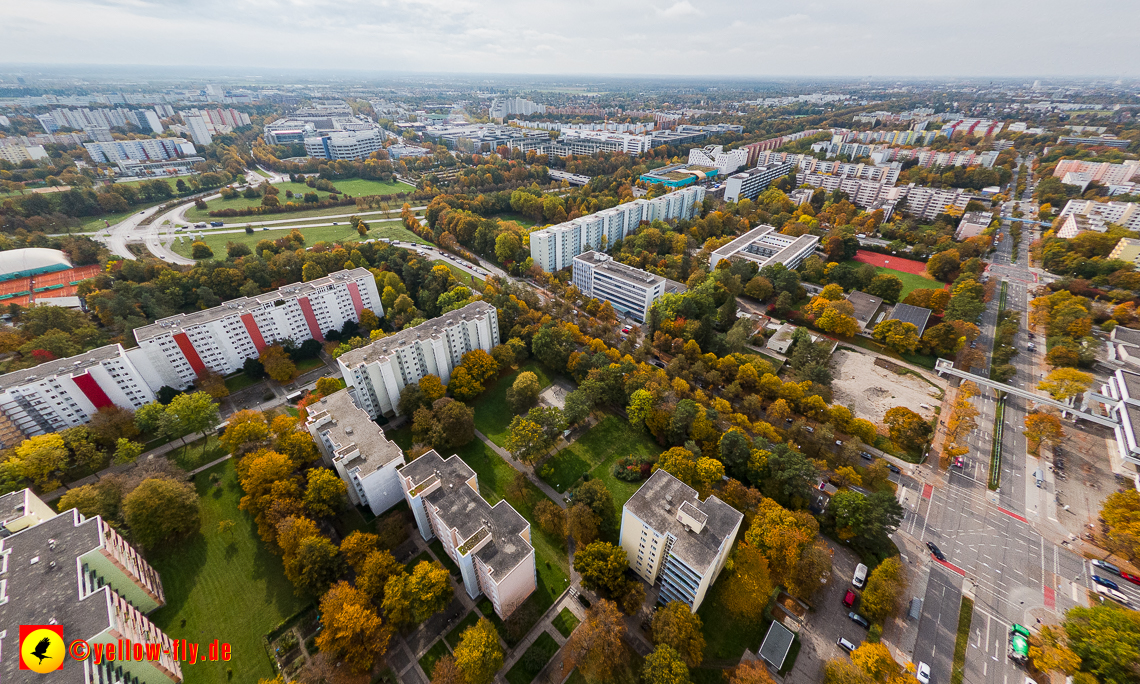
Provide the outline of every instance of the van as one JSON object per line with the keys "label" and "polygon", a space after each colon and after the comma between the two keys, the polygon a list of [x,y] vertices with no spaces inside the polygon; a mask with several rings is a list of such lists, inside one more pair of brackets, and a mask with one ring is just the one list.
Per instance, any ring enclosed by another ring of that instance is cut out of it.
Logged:
{"label": "van", "polygon": [[868,567],[864,564],[860,563],[856,567],[853,578],[852,583],[856,588],[861,588],[864,586],[868,571]]}

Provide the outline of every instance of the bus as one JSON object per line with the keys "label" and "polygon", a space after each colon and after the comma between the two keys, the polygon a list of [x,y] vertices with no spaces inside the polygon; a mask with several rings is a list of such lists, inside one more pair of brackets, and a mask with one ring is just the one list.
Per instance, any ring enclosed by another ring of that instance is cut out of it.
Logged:
{"label": "bus", "polygon": [[1028,659],[1029,642],[1030,632],[1026,627],[1016,623],[1011,626],[1009,634],[1009,646],[1008,657],[1016,663],[1025,663]]}

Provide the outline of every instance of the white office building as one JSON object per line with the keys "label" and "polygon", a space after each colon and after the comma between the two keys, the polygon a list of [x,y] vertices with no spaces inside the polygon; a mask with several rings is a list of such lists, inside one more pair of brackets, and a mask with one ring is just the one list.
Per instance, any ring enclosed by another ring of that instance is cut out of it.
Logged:
{"label": "white office building", "polygon": [[625,552],[631,569],[650,585],[658,585],[660,589],[658,601],[664,604],[675,601],[685,603],[695,613],[726,563],[744,515],[715,496],[709,496],[704,502],[699,499],[696,491],[666,471],[658,469],[623,506],[619,544]]}
{"label": "white office building", "polygon": [[144,376],[121,345],[113,344],[67,358],[47,362],[31,368],[0,375],[0,446],[11,447],[30,437],[86,424],[101,407],[114,406],[134,410],[156,399]]}
{"label": "white office building", "polygon": [[309,156],[333,160],[345,159],[358,160],[367,158],[371,153],[383,148],[385,136],[379,129],[358,131],[343,131],[333,132],[326,135],[305,137],[304,142],[306,152]]}
{"label": "white office building", "polygon": [[307,407],[308,415],[306,426],[321,451],[326,465],[334,469],[347,486],[349,499],[353,504],[368,507],[374,515],[380,515],[403,500],[403,493],[396,470],[405,464],[403,449],[389,440],[367,413],[354,404],[349,391],[345,389],[332,394]]}
{"label": "white office building", "polygon": [[492,305],[480,301],[472,303],[414,327],[377,340],[366,346],[344,353],[337,360],[345,380],[357,404],[373,419],[379,416],[397,414],[400,394],[406,385],[417,382],[427,375],[436,375],[445,384],[449,382],[452,369],[461,364],[463,354],[478,349],[488,352],[499,343],[498,313]]}
{"label": "white office building", "polygon": [[783,161],[756,167],[730,176],[725,183],[724,198],[726,202],[738,202],[742,199],[754,200],[776,180],[786,175],[792,171],[794,166],[791,161]]}
{"label": "white office building", "polygon": [[484,594],[491,602],[497,615],[505,620],[537,589],[535,554],[531,541],[530,524],[504,499],[492,506],[480,495],[477,474],[456,454],[444,460],[434,449],[402,467],[399,474],[404,496],[415,517],[418,530],[424,540],[438,539],[449,557],[460,568],[464,588],[471,599]]}
{"label": "white office building", "polygon": [[797,237],[781,234],[772,225],[763,224],[739,237],[712,253],[709,264],[711,269],[715,269],[722,259],[744,259],[756,263],[759,269],[771,264],[781,263],[791,270],[797,267],[809,256],[813,253],[820,240],[818,236],[807,234]]}
{"label": "white office building", "polygon": [[585,296],[608,302],[620,313],[627,315],[640,323],[644,322],[653,303],[665,293],[665,278],[615,261],[603,252],[590,251],[574,257],[572,282]]}
{"label": "white office building", "polygon": [[260,295],[235,299],[211,309],[168,317],[133,331],[140,348],[131,351],[132,359],[155,391],[164,385],[182,389],[196,381],[197,375],[207,370],[223,375],[241,370],[247,358],[256,358],[265,347],[287,340],[298,345],[310,339],[325,342],[324,333],[330,330],[340,330],[347,320],[359,321],[362,310],[369,309],[379,317],[384,314],[374,275],[363,267],[338,272],[308,282],[294,284]]}

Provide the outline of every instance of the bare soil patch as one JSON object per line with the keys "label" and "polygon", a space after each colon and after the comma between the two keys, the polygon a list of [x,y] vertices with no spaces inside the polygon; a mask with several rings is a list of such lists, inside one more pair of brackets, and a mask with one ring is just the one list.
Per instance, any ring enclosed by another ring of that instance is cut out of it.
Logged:
{"label": "bare soil patch", "polygon": [[[933,417],[933,408],[940,403],[941,391],[924,380],[912,374],[900,374],[876,364],[876,356],[848,351],[840,349],[832,355],[831,367],[834,377],[832,385],[834,402],[851,408],[857,418],[866,419],[876,424],[881,424],[888,409],[898,406],[904,406],[929,419]],[[930,408],[922,408],[923,403]]]}

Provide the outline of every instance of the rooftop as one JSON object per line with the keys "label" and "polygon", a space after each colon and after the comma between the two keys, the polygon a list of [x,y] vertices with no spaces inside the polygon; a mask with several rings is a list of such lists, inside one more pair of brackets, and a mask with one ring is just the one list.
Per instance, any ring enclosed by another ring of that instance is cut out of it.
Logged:
{"label": "rooftop", "polygon": [[134,329],[134,335],[138,342],[169,334],[176,334],[184,329],[248,312],[283,299],[291,300],[314,293],[320,288],[333,284],[365,277],[373,277],[368,269],[361,267],[353,269],[335,272],[327,276],[307,282],[288,285],[279,289],[251,297],[241,297],[212,308],[187,314],[180,314],[157,320],[154,324]]}
{"label": "rooftop", "polygon": [[318,433],[327,433],[332,443],[337,447],[335,458],[350,457],[343,464],[348,471],[358,468],[358,477],[364,477],[379,470],[390,462],[404,457],[402,449],[393,442],[387,439],[382,429],[370,419],[367,413],[355,405],[347,389],[343,389],[321,399],[308,407],[309,423],[316,422],[326,415],[333,420],[318,427]]}
{"label": "rooftop", "polygon": [[887,320],[899,320],[905,323],[908,322],[916,326],[918,336],[922,335],[932,312],[930,309],[900,303],[895,305],[894,309]]}
{"label": "rooftop", "polygon": [[575,256],[573,261],[581,261],[591,265],[597,270],[601,270],[615,277],[642,287],[654,285],[664,281],[664,278],[634,267],[616,261],[606,254],[595,251],[590,251]]}
{"label": "rooftop", "polygon": [[387,356],[391,351],[412,343],[417,340],[429,339],[442,334],[443,330],[463,320],[470,320],[485,315],[497,315],[496,309],[486,302],[476,301],[456,310],[444,314],[412,328],[405,329],[390,336],[375,341],[370,344],[343,354],[337,359],[350,369],[369,361],[375,361]]}
{"label": "rooftop", "polygon": [[773,263],[786,263],[807,249],[814,247],[819,241],[819,237],[808,234],[797,237],[780,234],[774,226],[762,224],[713,252],[709,263],[715,263],[722,259],[735,257],[747,259],[756,262],[761,267]]}
{"label": "rooftop", "polygon": [[1116,326],[1111,333],[1111,337],[1113,341],[1140,347],[1140,330],[1129,328],[1122,326]]}
{"label": "rooftop", "polygon": [[860,291],[853,291],[845,297],[852,304],[854,311],[854,316],[861,327],[865,329],[871,328],[877,324],[876,315],[883,303],[883,299]]}
{"label": "rooftop", "polygon": [[[663,470],[657,470],[623,506],[655,530],[668,533],[676,538],[670,552],[694,571],[702,574],[709,570],[723,544],[736,530],[743,518],[742,514],[715,496],[709,496],[704,502],[700,501],[695,490]],[[695,512],[705,516],[705,522],[698,533],[678,520],[680,513],[699,521]]]}
{"label": "rooftop", "polygon": [[123,350],[119,344],[112,344],[89,351],[79,355],[47,362],[31,368],[15,371],[0,376],[0,391],[6,390],[40,380],[59,375],[73,376],[79,374],[89,368],[109,359],[118,358]]}

